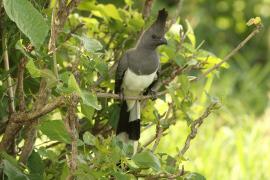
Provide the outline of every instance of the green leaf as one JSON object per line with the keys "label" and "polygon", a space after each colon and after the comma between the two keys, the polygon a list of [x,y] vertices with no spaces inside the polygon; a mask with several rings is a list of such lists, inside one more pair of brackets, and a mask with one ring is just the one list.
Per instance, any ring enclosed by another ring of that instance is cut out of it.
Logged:
{"label": "green leaf", "polygon": [[113,175],[116,179],[117,180],[130,180],[131,178],[131,176],[120,172],[114,172]]}
{"label": "green leaf", "polygon": [[44,171],[44,165],[42,160],[39,154],[40,153],[38,153],[34,151],[33,151],[30,156],[28,160],[27,165],[29,169],[31,174],[38,174],[43,175]]}
{"label": "green leaf", "polygon": [[103,46],[102,45],[98,40],[91,38],[90,38],[85,35],[82,36],[74,35],[73,36],[79,39],[79,41],[80,39],[85,49],[90,52],[95,52],[101,50],[102,50]]}
{"label": "green leaf", "polygon": [[14,180],[29,180],[28,177],[21,172],[20,169],[19,169],[8,161],[7,160],[3,160],[4,168],[4,174],[9,178],[7,179]]}
{"label": "green leaf", "polygon": [[89,132],[85,132],[83,135],[83,140],[85,144],[94,146],[95,145],[96,145],[97,140],[95,136],[94,136]]}
{"label": "green leaf", "polygon": [[90,120],[92,120],[92,119],[94,112],[94,108],[92,106],[88,106],[84,104],[81,104],[81,111],[83,115],[85,115],[86,118]]}
{"label": "green leaf", "polygon": [[196,37],[195,37],[193,29],[188,20],[185,21],[187,25],[187,33],[188,31],[187,36],[191,43],[194,48],[196,47]]}
{"label": "green leaf", "polygon": [[14,166],[18,168],[19,168],[19,165],[17,164],[17,160],[12,156],[8,154],[4,151],[0,151],[0,157],[9,161],[9,163],[10,163]]}
{"label": "green leaf", "polygon": [[26,52],[24,48],[23,41],[22,39],[21,39],[17,41],[15,45],[15,48],[25,55],[27,57],[30,59],[32,59],[30,55]]}
{"label": "green leaf", "polygon": [[47,149],[44,147],[39,147],[41,148],[37,149],[37,151],[40,155],[42,158],[47,158],[54,162],[59,160],[57,158],[57,153],[49,149]]}
{"label": "green leaf", "polygon": [[28,178],[31,180],[43,180],[43,178],[44,180],[43,175],[35,173],[36,174],[32,174],[28,175]]}
{"label": "green leaf", "polygon": [[18,27],[30,40],[35,47],[39,48],[43,43],[47,35],[49,28],[41,14],[39,13],[37,9],[35,9],[29,1],[25,0],[3,0],[4,7],[7,14],[10,19],[15,22]]}
{"label": "green leaf", "polygon": [[80,96],[81,94],[82,102],[82,103],[88,106],[90,106],[98,110],[101,110],[101,105],[99,105],[97,100],[96,96],[95,96],[91,93],[87,91],[81,91]]}
{"label": "green leaf", "polygon": [[101,12],[102,13],[106,15],[108,17],[112,18],[116,20],[122,21],[122,18],[121,18],[119,13],[116,7],[112,4],[108,4],[104,5],[102,4],[98,4],[97,7]]}
{"label": "green leaf", "polygon": [[180,54],[177,54],[175,57],[174,61],[175,61],[178,66],[182,67],[185,61],[184,57]]}
{"label": "green leaf", "polygon": [[132,6],[133,2],[132,0],[125,0],[125,2],[128,6]]}
{"label": "green leaf", "polygon": [[184,177],[185,180],[206,180],[206,178],[202,175],[198,173],[194,172],[190,173],[189,173],[186,175]]}
{"label": "green leaf", "polygon": [[48,87],[52,88],[53,87],[57,84],[58,81],[56,77],[52,71],[48,69],[42,69],[44,70],[40,70],[41,76],[45,78],[47,82]]}
{"label": "green leaf", "polygon": [[69,144],[71,141],[71,139],[68,133],[65,128],[63,121],[59,120],[52,120],[50,121],[42,121],[42,122],[39,127],[39,128],[43,134],[45,134],[49,139]]}
{"label": "green leaf", "polygon": [[152,168],[154,170],[159,171],[161,167],[161,165],[159,160],[152,152],[148,151],[144,151],[144,152],[139,153],[135,155],[134,154],[133,160],[136,164],[137,165],[140,167]]}
{"label": "green leaf", "polygon": [[29,59],[26,65],[26,68],[29,72],[31,76],[31,77],[36,78],[40,77],[41,76],[41,72],[35,65],[33,59]]}
{"label": "green leaf", "polygon": [[70,74],[68,81],[68,88],[74,92],[81,93],[80,87],[79,86],[73,74]]}

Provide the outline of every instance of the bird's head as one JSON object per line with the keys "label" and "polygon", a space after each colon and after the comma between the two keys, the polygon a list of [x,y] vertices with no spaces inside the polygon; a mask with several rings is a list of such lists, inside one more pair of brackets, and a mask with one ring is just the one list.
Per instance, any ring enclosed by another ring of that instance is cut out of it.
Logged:
{"label": "bird's head", "polygon": [[167,41],[165,37],[165,29],[166,21],[168,14],[166,10],[164,9],[163,9],[158,12],[158,16],[156,20],[142,35],[139,41],[138,46],[145,48],[152,48],[154,49],[161,45],[166,44],[167,44]]}

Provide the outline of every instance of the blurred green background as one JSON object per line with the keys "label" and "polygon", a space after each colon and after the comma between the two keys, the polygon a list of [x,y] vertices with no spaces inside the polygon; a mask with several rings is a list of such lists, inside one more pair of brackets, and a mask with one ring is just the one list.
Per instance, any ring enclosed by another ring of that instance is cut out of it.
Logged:
{"label": "blurred green background", "polygon": [[[170,14],[175,13],[179,13],[182,23],[186,19],[190,22],[194,30],[196,37],[198,43],[205,41],[202,48],[206,49],[216,54],[218,57],[223,58],[246,37],[252,31],[252,27],[248,27],[246,24],[249,18],[260,16],[264,25],[263,31],[254,38],[235,55],[229,60],[230,68],[221,70],[219,75],[211,83],[209,93],[220,98],[223,105],[221,109],[209,117],[200,129],[197,137],[193,140],[186,156],[189,160],[184,163],[186,169],[200,173],[209,179],[269,179],[268,172],[270,168],[270,156],[269,152],[270,146],[270,103],[269,99],[270,95],[270,64],[269,60],[270,56],[270,31],[269,27],[270,21],[270,0],[186,0],[181,2],[181,9],[176,5],[180,0],[167,0],[169,1],[156,0],[154,6],[154,11],[164,6],[170,10]],[[176,125],[168,130],[169,134],[161,140],[158,150],[160,152],[166,152],[173,155],[179,151],[175,148],[175,144],[179,144],[179,148],[181,148],[189,131],[184,121],[178,121]],[[142,135],[142,142],[147,140],[149,131]],[[112,2],[104,0],[103,3]]]}
{"label": "blurred green background", "polygon": [[[230,51],[253,30],[245,24],[252,17],[261,16],[264,26],[263,31],[253,39],[229,61],[230,68],[221,70],[219,77],[215,77],[211,85],[210,93],[222,99],[222,108],[217,112],[209,117],[200,129],[198,134],[186,155],[188,159],[185,164],[186,168],[201,173],[209,179],[269,179],[270,159],[269,148],[270,150],[270,104],[269,100],[270,74],[269,50],[270,46],[270,31],[269,27],[270,19],[270,0],[251,0],[247,1],[241,0],[187,0],[182,2],[182,8],[180,14],[181,19],[188,19],[194,29],[196,36],[198,42],[205,40],[203,48],[207,49],[214,53],[221,58],[230,52]],[[180,148],[183,143],[188,132],[184,122],[180,122],[170,130],[168,136],[162,140],[159,150],[160,152],[169,151],[174,155],[177,151],[171,144],[178,143]]]}
{"label": "blurred green background", "polygon": [[[255,27],[247,27],[246,22],[251,18],[260,16],[264,25],[263,30],[250,41],[236,54],[229,61],[230,68],[220,70],[218,75],[203,79],[193,85],[190,89],[200,91],[196,96],[194,103],[189,112],[194,119],[200,115],[206,107],[206,94],[220,98],[223,106],[208,117],[200,128],[196,137],[185,155],[186,161],[183,162],[186,170],[202,174],[208,179],[231,179],[235,180],[250,179],[269,179],[270,161],[270,86],[270,31],[269,27],[270,21],[270,0],[180,0],[154,0],[153,14],[165,6],[171,16],[176,16],[185,29],[185,19],[189,21],[196,37],[197,45],[204,41],[202,47],[222,59],[243,40]],[[65,28],[67,30],[81,20],[87,22],[86,32],[92,37],[99,39],[105,45],[114,34],[119,33],[115,43],[112,47],[108,46],[102,58],[97,56],[93,62],[98,72],[106,75],[108,64],[112,62],[113,51],[117,49],[124,50],[133,46],[138,29],[134,28],[143,26],[143,21],[138,21],[132,24],[133,15],[137,16],[133,19],[141,20],[140,13],[144,0],[96,0],[97,4],[112,4],[117,8],[121,9],[121,13],[131,15],[122,19],[130,23],[127,29],[122,22],[114,21],[107,21],[111,15],[95,13],[93,18],[86,12],[78,10],[72,14]],[[189,132],[189,128],[184,118],[177,117],[177,123],[168,130],[168,134],[161,139],[157,152],[164,152],[174,156],[182,147]],[[69,51],[73,46],[68,46],[59,51],[59,63],[64,72],[67,68],[65,63],[73,57],[75,48]],[[113,105],[97,112],[97,120],[117,119],[109,114],[115,110]],[[93,83],[97,72],[93,72],[92,64],[87,64],[90,70],[84,71],[82,75],[85,79],[82,84]],[[150,106],[155,105],[159,111],[166,110],[169,106],[160,99],[155,102],[150,102]],[[151,135],[155,134],[155,126],[142,133],[141,143],[143,144]],[[38,87],[37,81],[29,78],[26,83],[29,87],[29,92]],[[112,89],[113,84],[107,76],[107,82],[103,84],[103,88]],[[59,111],[48,117],[48,119],[61,119]],[[125,4],[135,1],[131,11]],[[37,2],[44,0],[31,0],[33,4],[38,7]],[[104,100],[100,100],[103,105],[111,104]],[[70,43],[76,47],[76,43],[72,38]],[[89,57],[81,57],[82,63]],[[11,59],[19,59],[13,57],[17,53],[11,54]],[[53,171],[59,171],[53,165]],[[88,7],[81,6],[90,11]],[[92,122],[93,111],[90,118]],[[44,15],[50,12],[44,11]],[[149,116],[147,120],[152,121]],[[92,0],[82,2],[91,2]],[[118,58],[114,57],[113,61]]]}

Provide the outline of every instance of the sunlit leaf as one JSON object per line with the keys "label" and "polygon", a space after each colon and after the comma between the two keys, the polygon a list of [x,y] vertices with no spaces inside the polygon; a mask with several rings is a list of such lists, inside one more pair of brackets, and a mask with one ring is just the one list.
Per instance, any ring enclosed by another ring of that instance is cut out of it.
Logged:
{"label": "sunlit leaf", "polygon": [[70,74],[68,81],[68,88],[74,92],[79,93],[81,93],[81,90],[73,74]]}
{"label": "sunlit leaf", "polygon": [[91,92],[85,91],[81,91],[81,93],[82,103],[88,106],[90,106],[98,110],[102,109],[101,108],[101,105],[99,105],[97,100],[96,96],[94,96]]}
{"label": "sunlit leaf", "polygon": [[185,179],[188,180],[206,180],[206,178],[202,175],[198,173],[193,172],[191,173],[187,173],[189,174],[185,175]]}
{"label": "sunlit leaf", "polygon": [[41,76],[41,72],[40,71],[35,65],[33,60],[31,59],[29,59],[26,65],[26,69],[29,71],[30,75],[34,78],[40,77]]}
{"label": "sunlit leaf", "polygon": [[117,9],[113,4],[108,4],[104,5],[102,4],[98,4],[97,7],[101,12],[107,16],[112,18],[116,20],[122,21],[122,18],[121,18]]}
{"label": "sunlit leaf", "polygon": [[65,128],[63,121],[59,120],[52,120],[50,121],[42,121],[39,127],[39,128],[43,134],[44,134],[50,138],[52,140],[61,142],[66,143],[70,143],[71,141],[71,139],[68,133]]}
{"label": "sunlit leaf", "polygon": [[83,140],[85,144],[94,146],[95,145],[96,145],[97,140],[95,136],[94,136],[89,132],[85,132],[83,135]]}
{"label": "sunlit leaf", "polygon": [[132,0],[125,0],[125,2],[128,6],[132,6],[133,2]]}
{"label": "sunlit leaf", "polygon": [[90,120],[92,120],[92,119],[94,112],[94,108],[92,106],[88,106],[84,104],[81,104],[81,111],[83,115],[85,115],[86,118]]}
{"label": "sunlit leaf", "polygon": [[85,49],[90,52],[95,52],[102,49],[103,47],[101,43],[97,40],[92,38],[90,38],[85,35],[80,36],[74,35],[72,36],[76,37],[81,40]]}
{"label": "sunlit leaf", "polygon": [[42,45],[47,35],[49,29],[47,24],[41,14],[33,6],[29,1],[25,0],[3,0],[4,7],[7,14],[10,19],[15,22],[19,29],[30,39],[34,46],[38,48]]}
{"label": "sunlit leaf", "polygon": [[196,37],[195,37],[193,29],[188,20],[186,20],[187,28],[187,33],[188,31],[187,36],[191,43],[193,47],[196,47]]}

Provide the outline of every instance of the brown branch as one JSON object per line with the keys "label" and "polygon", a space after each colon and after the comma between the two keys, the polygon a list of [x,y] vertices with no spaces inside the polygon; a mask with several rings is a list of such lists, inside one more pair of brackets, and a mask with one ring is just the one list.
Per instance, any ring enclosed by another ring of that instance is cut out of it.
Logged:
{"label": "brown branch", "polygon": [[[53,54],[53,69],[55,74],[58,80],[58,72],[56,56],[56,42],[60,29],[63,27],[66,20],[71,12],[77,5],[80,1],[81,0],[71,0],[68,5],[64,5],[66,1],[56,1],[55,7],[53,8],[51,24],[51,34],[48,47],[48,54]],[[59,9],[57,9],[57,4],[59,7]],[[59,2],[59,4],[56,3]]]}
{"label": "brown branch", "polygon": [[[121,99],[120,95],[118,94],[109,93],[105,93],[97,92],[96,95],[97,97],[102,98],[108,98],[117,99]],[[153,97],[150,95],[147,95],[143,96],[125,96],[124,99],[129,100],[141,100],[150,99]],[[162,92],[158,92],[157,95],[157,96],[161,96],[166,94],[168,92],[166,91],[160,91]]]}
{"label": "brown branch", "polygon": [[255,29],[242,41],[238,44],[236,48],[235,48],[227,55],[226,55],[222,61],[215,65],[211,68],[209,69],[205,72],[199,77],[193,79],[192,81],[195,81],[207,76],[209,74],[220,67],[239,51],[242,47],[244,47],[249,40],[250,40],[256,35],[260,32],[263,26],[261,25],[257,25]]}
{"label": "brown branch", "polygon": [[34,109],[30,112],[24,112],[26,111],[20,112],[16,112],[12,114],[9,121],[7,126],[3,137],[0,143],[0,150],[3,150],[10,154],[14,154],[15,150],[14,142],[17,135],[23,126],[23,124],[18,122],[28,122],[31,120],[36,119],[41,116],[47,113],[45,112],[50,110],[52,104],[46,104],[47,100],[46,99],[48,96],[48,89],[46,88],[46,84],[45,80],[42,80],[40,86],[39,94],[37,99],[34,105]]}
{"label": "brown branch", "polygon": [[156,126],[156,134],[155,139],[156,139],[151,151],[154,152],[156,149],[159,143],[163,133],[163,129],[164,130],[160,124],[159,120]]}
{"label": "brown branch", "polygon": [[27,125],[25,129],[27,133],[26,134],[24,145],[21,152],[19,161],[23,163],[23,164],[27,164],[26,163],[33,150],[33,147],[35,143],[37,134],[37,130],[36,126],[38,125],[38,121],[33,121]]}
{"label": "brown branch", "polygon": [[[37,126],[39,122],[37,117],[37,119],[35,119],[35,121],[29,121],[25,127],[26,131],[26,135],[24,145],[22,149],[22,152],[20,156],[20,161],[25,164],[27,161],[32,152],[35,142],[37,133]],[[38,95],[37,99],[34,104],[34,110],[38,110],[42,108],[47,102],[49,97],[50,91],[47,87],[47,84],[45,79],[42,79],[40,83],[40,86]]]}
{"label": "brown branch", "polygon": [[[169,127],[168,125],[168,127],[164,129],[161,124],[160,120],[159,120],[156,126],[156,135],[155,139],[156,139],[154,144],[152,148],[152,152],[154,152],[156,149],[158,145],[159,144],[164,131],[165,130]],[[163,122],[166,122],[168,119],[170,114],[173,107],[172,103],[170,103],[169,106],[168,110],[165,117],[164,116]]]}
{"label": "brown branch", "polygon": [[69,98],[66,96],[61,96],[54,99],[50,102],[45,105],[40,109],[34,110],[29,112],[17,113],[13,118],[15,123],[22,123],[36,119],[49,113],[57,108],[58,108],[65,104],[66,98]]}
{"label": "brown branch", "polygon": [[190,126],[191,131],[187,137],[184,145],[178,154],[177,157],[182,157],[188,149],[190,145],[191,140],[195,138],[197,134],[198,129],[202,124],[206,118],[210,115],[212,111],[218,107],[218,103],[215,102],[210,104],[202,115],[197,119],[192,122]]}
{"label": "brown branch", "polygon": [[67,179],[71,180],[74,179],[75,179],[75,172],[77,168],[77,158],[78,154],[77,145],[77,138],[78,138],[76,126],[77,121],[77,117],[76,113],[77,105],[79,101],[79,97],[75,95],[74,95],[72,96],[71,96],[68,108],[66,117],[64,119],[64,123],[67,130],[71,138],[71,158],[69,164],[70,172],[71,172]]}
{"label": "brown branch", "polygon": [[56,20],[56,5],[53,9],[52,13],[51,28],[51,35],[50,37],[48,51],[51,52],[52,52],[53,56],[53,71],[57,79],[58,79],[58,71],[56,55],[56,41],[58,34],[57,24],[55,18]]}
{"label": "brown branch", "polygon": [[142,15],[144,20],[148,19],[149,15],[150,17],[152,7],[154,0],[146,0],[144,4],[143,10],[142,11]]}
{"label": "brown branch", "polygon": [[24,90],[24,76],[25,66],[27,61],[28,60],[24,57],[20,59],[20,62],[18,67],[18,71],[17,80],[18,78],[17,92],[19,104],[19,111],[21,112],[25,111],[25,108],[26,104],[25,106]]}

